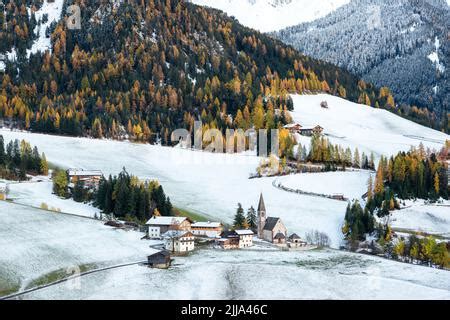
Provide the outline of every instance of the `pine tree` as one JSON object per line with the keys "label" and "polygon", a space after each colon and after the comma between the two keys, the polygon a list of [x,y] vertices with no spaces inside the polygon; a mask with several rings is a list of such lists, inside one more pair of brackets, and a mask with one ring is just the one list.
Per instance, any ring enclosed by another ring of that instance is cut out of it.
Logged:
{"label": "pine tree", "polygon": [[384,179],[382,163],[380,161],[377,172],[375,182],[374,193],[377,195],[379,195],[383,193],[384,191]]}
{"label": "pine tree", "polygon": [[49,167],[45,154],[46,153],[42,153],[40,164],[40,174],[47,176],[49,171]]}
{"label": "pine tree", "polygon": [[354,159],[353,164],[355,168],[361,168],[360,157],[359,151],[357,147],[354,152]]}
{"label": "pine tree", "polygon": [[0,166],[2,166],[6,164],[6,155],[4,143],[4,139],[2,135],[0,135]]}
{"label": "pine tree", "polygon": [[248,210],[246,220],[248,224],[248,228],[255,231],[257,228],[257,218],[255,209],[254,209],[252,205]]}
{"label": "pine tree", "polygon": [[75,184],[73,191],[73,200],[77,202],[82,202],[86,199],[84,199],[85,189],[84,182],[80,180],[78,180]]}
{"label": "pine tree", "polygon": [[234,229],[238,229],[243,228],[245,220],[244,211],[241,204],[239,203],[238,202],[238,206],[235,217],[234,216],[234,221],[233,225]]}
{"label": "pine tree", "polygon": [[373,152],[371,152],[370,157],[369,163],[369,167],[371,170],[375,170],[375,157]]}
{"label": "pine tree", "polygon": [[368,181],[367,186],[368,184],[367,197],[368,201],[372,200],[373,198],[373,180],[372,175],[370,175]]}
{"label": "pine tree", "polygon": [[434,176],[434,191],[436,195],[436,197],[438,197],[440,193],[440,186],[439,175],[437,171]]}

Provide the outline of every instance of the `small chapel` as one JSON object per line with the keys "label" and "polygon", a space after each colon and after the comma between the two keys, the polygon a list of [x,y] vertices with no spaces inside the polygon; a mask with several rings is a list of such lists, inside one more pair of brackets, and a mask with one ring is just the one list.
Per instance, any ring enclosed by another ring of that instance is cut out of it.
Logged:
{"label": "small chapel", "polygon": [[285,244],[287,239],[287,229],[282,221],[280,217],[267,217],[263,194],[261,193],[258,206],[258,233],[257,231],[258,238],[268,241],[275,244]]}

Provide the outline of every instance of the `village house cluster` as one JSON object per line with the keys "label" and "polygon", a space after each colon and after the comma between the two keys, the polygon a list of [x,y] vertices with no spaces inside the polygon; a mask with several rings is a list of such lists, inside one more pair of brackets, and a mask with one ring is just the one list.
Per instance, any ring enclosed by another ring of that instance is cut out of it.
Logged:
{"label": "village house cluster", "polygon": [[289,130],[291,134],[299,134],[305,136],[321,135],[323,132],[324,128],[319,125],[313,126],[303,126],[298,123],[292,123],[294,124],[289,124],[284,126],[284,128]]}
{"label": "village house cluster", "polygon": [[[196,239],[205,239],[213,242],[216,246],[225,250],[249,248],[253,246],[255,234],[251,229],[224,230],[224,226],[219,222],[193,222],[190,218],[186,217],[152,216],[146,223],[148,239],[159,240],[163,241],[164,250],[160,253],[156,253],[148,257],[148,265],[155,267],[169,267],[171,254],[187,254],[195,249]],[[269,242],[283,248],[306,248],[308,244],[295,233],[288,236],[287,229],[280,217],[267,217],[263,195],[261,193],[258,206],[257,227],[257,237],[262,240]]]}

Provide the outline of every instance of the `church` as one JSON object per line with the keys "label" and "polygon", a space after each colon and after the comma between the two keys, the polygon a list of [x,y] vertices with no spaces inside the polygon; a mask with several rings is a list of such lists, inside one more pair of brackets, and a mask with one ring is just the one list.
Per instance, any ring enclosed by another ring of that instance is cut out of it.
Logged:
{"label": "church", "polygon": [[277,217],[266,217],[266,209],[262,193],[260,196],[258,207],[258,233],[257,231],[258,238],[268,241],[275,244],[285,244],[287,239],[287,229],[281,219]]}

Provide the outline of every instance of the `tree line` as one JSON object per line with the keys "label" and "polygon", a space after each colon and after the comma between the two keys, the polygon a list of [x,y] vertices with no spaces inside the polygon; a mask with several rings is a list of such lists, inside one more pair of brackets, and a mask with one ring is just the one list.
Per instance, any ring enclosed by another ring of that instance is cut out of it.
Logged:
{"label": "tree line", "polygon": [[165,194],[162,186],[156,181],[140,181],[136,176],[130,175],[125,169],[116,176],[101,179],[99,186],[94,195],[94,205],[100,209],[106,214],[112,214],[116,217],[139,222],[145,222],[154,215],[159,216],[169,216],[173,215],[173,208],[169,198]]}
{"label": "tree line", "polygon": [[351,167],[360,169],[373,170],[375,169],[375,165],[374,154],[367,155],[365,152],[360,153],[359,149],[356,147],[353,152],[349,147],[345,148],[341,146],[330,143],[329,139],[322,135],[314,134],[311,139],[309,153],[307,152],[306,147],[300,144],[298,148],[297,159],[299,161],[309,161],[313,163],[324,163],[329,170],[333,170],[337,166],[341,166],[345,169],[347,167]]}
{"label": "tree line", "polygon": [[426,151],[422,143],[416,148],[412,148],[407,152],[400,152],[395,156],[388,158],[382,157],[378,165],[375,181],[372,184],[372,178],[368,181],[367,204],[368,209],[372,212],[376,209],[379,216],[385,216],[389,214],[389,211],[398,208],[398,203],[396,199],[415,199],[417,198],[435,201],[439,198],[448,199],[448,176],[447,172],[448,166],[444,161],[439,160],[439,154],[430,151]]}
{"label": "tree line", "polygon": [[18,139],[11,141],[5,146],[4,136],[0,135],[0,178],[11,180],[27,180],[27,174],[34,175],[47,175],[49,170],[47,161],[44,153],[40,154],[38,149],[36,146],[32,147],[29,142],[24,140],[20,141]]}
{"label": "tree line", "polygon": [[[0,75],[0,117],[11,120],[18,127],[35,131],[76,136],[89,136],[171,144],[170,132],[178,128],[184,128],[192,132],[194,120],[202,119],[204,130],[215,127],[225,133],[226,129],[237,128],[274,129],[288,123],[287,111],[291,109],[293,104],[289,94],[298,93],[324,92],[343,97],[356,102],[362,99],[372,105],[381,107],[395,104],[388,89],[381,90],[357,78],[346,71],[330,64],[307,57],[267,35],[256,33],[214,10],[175,0],[161,1],[122,2],[112,11],[111,4],[89,1],[65,1],[64,8],[76,2],[83,12],[82,24],[90,27],[75,31],[67,29],[63,20],[51,28],[52,51],[33,55],[27,60],[20,51],[16,62],[7,62],[5,73]],[[99,22],[97,12],[104,12],[104,18]]]}
{"label": "tree line", "polygon": [[255,210],[252,205],[247,211],[247,213],[245,216],[244,210],[241,204],[242,203],[238,203],[238,208],[237,206],[236,212],[233,223],[233,229],[237,230],[238,229],[249,229],[256,233],[257,231],[257,215]]}
{"label": "tree line", "polygon": [[66,171],[61,170],[55,171],[53,178],[53,192],[59,196],[67,198],[71,197],[74,201],[81,202],[91,202],[96,207],[101,209],[102,213],[110,216],[140,223],[143,223],[153,216],[170,216],[174,215],[173,208],[170,199],[165,193],[162,186],[155,180],[149,181],[142,181],[137,177],[128,173],[125,168],[116,176],[102,177],[97,188],[87,188],[83,181],[79,180],[69,188],[69,179]]}

